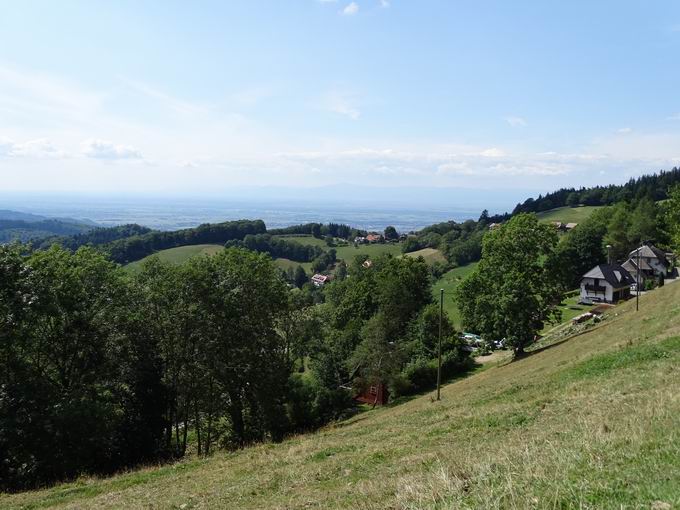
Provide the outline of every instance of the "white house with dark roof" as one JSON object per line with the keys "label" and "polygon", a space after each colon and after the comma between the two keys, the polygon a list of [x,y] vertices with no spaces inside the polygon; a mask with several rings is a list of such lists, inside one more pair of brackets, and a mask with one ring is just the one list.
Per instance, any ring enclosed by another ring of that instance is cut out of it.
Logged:
{"label": "white house with dark roof", "polygon": [[630,274],[623,266],[616,264],[601,264],[588,271],[582,278],[580,288],[580,301],[588,303],[597,302],[613,303],[630,297],[630,286],[636,282]]}

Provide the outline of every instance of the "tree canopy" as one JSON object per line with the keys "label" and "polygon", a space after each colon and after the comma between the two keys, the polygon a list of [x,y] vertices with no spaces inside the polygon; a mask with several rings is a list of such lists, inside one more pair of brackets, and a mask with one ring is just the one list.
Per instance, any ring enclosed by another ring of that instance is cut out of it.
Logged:
{"label": "tree canopy", "polygon": [[505,340],[519,356],[549,320],[558,318],[559,312],[557,305],[561,302],[563,290],[556,253],[558,239],[554,227],[540,223],[533,214],[520,214],[499,228],[488,232],[484,237],[481,260],[475,269],[456,290],[456,298],[465,326],[472,331],[480,334],[488,340]]}

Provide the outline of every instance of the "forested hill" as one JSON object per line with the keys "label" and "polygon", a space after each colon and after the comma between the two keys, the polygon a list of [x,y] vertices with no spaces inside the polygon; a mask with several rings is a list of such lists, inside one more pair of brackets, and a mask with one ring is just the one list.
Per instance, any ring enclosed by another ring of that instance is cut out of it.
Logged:
{"label": "forested hill", "polygon": [[587,188],[563,188],[545,195],[540,195],[536,198],[528,198],[523,204],[517,204],[512,215],[524,212],[541,212],[561,207],[568,206],[572,207],[580,205],[596,206],[611,205],[620,202],[650,198],[656,202],[668,198],[668,191],[671,186],[680,183],[680,168],[675,167],[671,170],[643,176],[633,179],[622,185],[599,186]]}
{"label": "forested hill", "polygon": [[56,235],[63,236],[70,236],[80,234],[86,232],[92,228],[92,226],[74,221],[57,219],[45,219],[28,221],[24,219],[0,219],[0,244],[14,242],[12,241],[24,242]]}
{"label": "forested hill", "polygon": [[[214,224],[204,224],[194,228],[171,231],[153,231],[137,225],[130,225],[94,231],[92,235],[73,238],[60,244],[71,249],[84,245],[98,246],[102,251],[106,252],[111,260],[123,264],[138,260],[157,251],[186,245],[209,244],[224,244],[228,241],[235,239],[239,240],[250,234],[260,234],[267,231],[263,220],[239,220]],[[106,240],[111,232],[114,238]]]}

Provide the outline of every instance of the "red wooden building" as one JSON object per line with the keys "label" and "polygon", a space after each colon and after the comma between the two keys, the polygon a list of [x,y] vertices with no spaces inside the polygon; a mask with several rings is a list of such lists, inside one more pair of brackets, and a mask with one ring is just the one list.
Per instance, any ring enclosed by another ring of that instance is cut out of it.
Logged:
{"label": "red wooden building", "polygon": [[355,398],[357,401],[372,405],[386,405],[389,399],[389,393],[385,383],[377,383],[372,385],[367,385]]}

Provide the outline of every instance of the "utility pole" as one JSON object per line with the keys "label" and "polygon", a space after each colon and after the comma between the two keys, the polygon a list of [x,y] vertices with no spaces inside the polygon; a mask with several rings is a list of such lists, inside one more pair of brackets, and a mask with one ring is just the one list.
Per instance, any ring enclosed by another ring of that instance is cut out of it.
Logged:
{"label": "utility pole", "polygon": [[611,255],[611,251],[612,245],[608,244],[606,245],[607,253],[607,262],[608,264],[612,264]]}
{"label": "utility pole", "polygon": [[637,260],[636,283],[636,311],[639,311],[639,305],[640,285],[640,274],[641,270],[640,265],[640,259],[641,245],[637,250]]}
{"label": "utility pole", "polygon": [[441,371],[442,361],[442,329],[443,307],[444,290],[443,287],[440,291],[440,302],[439,325],[438,354],[437,386],[437,401],[441,400],[440,399]]}

